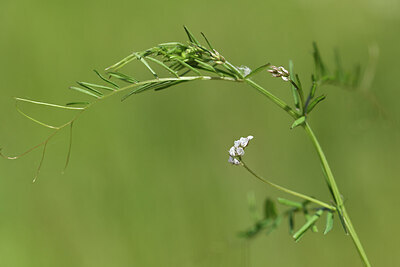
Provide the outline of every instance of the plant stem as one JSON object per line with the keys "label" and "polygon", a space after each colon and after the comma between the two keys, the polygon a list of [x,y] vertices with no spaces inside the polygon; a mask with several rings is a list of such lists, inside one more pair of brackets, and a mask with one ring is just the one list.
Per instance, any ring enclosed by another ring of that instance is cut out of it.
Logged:
{"label": "plant stem", "polygon": [[326,208],[332,211],[336,211],[336,208],[333,206],[318,200],[309,196],[296,192],[286,188],[273,183],[263,178],[258,175],[252,170],[242,161],[241,160],[241,165],[254,176],[261,181],[284,192],[295,196],[309,201]]}
{"label": "plant stem", "polygon": [[306,122],[303,127],[313,143],[313,144],[316,149],[324,170],[327,178],[328,186],[330,186],[332,194],[336,203],[337,207],[337,211],[343,218],[344,223],[347,228],[350,235],[357,249],[360,256],[364,262],[365,266],[370,267],[371,265],[364,250],[362,245],[352,224],[349,216],[346,210],[340,193],[334,177],[327,160],[325,155],[316,137],[308,123]]}
{"label": "plant stem", "polygon": [[251,86],[256,89],[261,93],[268,98],[277,105],[285,111],[292,117],[296,120],[299,116],[293,109],[282,100],[263,88],[263,87],[259,85],[250,79],[245,79],[246,84],[247,83]]}
{"label": "plant stem", "polygon": [[[352,224],[349,216],[346,210],[339,190],[334,177],[322,148],[319,143],[317,138],[313,132],[311,128],[307,122],[303,123],[303,127],[307,133],[316,149],[326,175],[327,183],[330,190],[335,201],[336,205],[336,210],[341,218],[343,218],[343,222],[349,233],[365,266],[370,267],[371,265],[355,230]],[[300,115],[298,114],[283,101],[266,90],[261,86],[249,79],[245,79],[245,82],[251,86],[256,89],[286,112],[296,120]],[[286,191],[287,189],[281,187],[271,183],[263,179],[257,175],[249,169],[244,165],[246,169],[259,179],[275,187],[288,193],[293,193],[300,194],[290,190]]]}

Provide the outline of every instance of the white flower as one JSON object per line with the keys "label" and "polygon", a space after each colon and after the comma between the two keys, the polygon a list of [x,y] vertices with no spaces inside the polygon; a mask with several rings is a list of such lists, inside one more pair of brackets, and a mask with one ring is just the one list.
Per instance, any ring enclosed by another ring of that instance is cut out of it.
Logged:
{"label": "white flower", "polygon": [[241,162],[241,158],[245,153],[244,149],[248,146],[249,141],[253,139],[254,137],[250,135],[247,137],[242,137],[238,140],[234,141],[234,146],[229,149],[229,157],[228,162],[233,164],[235,165],[239,165]]}

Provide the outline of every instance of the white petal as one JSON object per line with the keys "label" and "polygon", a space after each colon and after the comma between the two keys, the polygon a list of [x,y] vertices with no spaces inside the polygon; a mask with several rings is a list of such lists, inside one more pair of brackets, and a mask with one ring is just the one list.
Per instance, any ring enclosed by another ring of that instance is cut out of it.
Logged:
{"label": "white petal", "polygon": [[250,135],[246,138],[249,140],[249,141],[253,139],[254,137]]}
{"label": "white petal", "polygon": [[236,148],[240,146],[240,142],[241,141],[238,140],[234,141],[234,147],[236,147]]}
{"label": "white petal", "polygon": [[290,73],[285,69],[285,68],[281,66],[280,68],[279,66],[280,71],[287,75]]}
{"label": "white petal", "polygon": [[234,160],[233,158],[233,164],[235,165],[239,165],[240,163],[240,161],[235,158]]}
{"label": "white petal", "polygon": [[232,157],[229,157],[228,162],[234,165],[239,165],[240,163],[241,162],[237,159]]}
{"label": "white petal", "polygon": [[244,154],[245,153],[243,148],[242,147],[238,147],[236,150],[238,156],[243,156]]}
{"label": "white petal", "polygon": [[246,147],[248,143],[248,139],[243,137],[241,137],[240,140],[239,140],[242,147]]}
{"label": "white petal", "polygon": [[233,157],[238,155],[236,153],[236,148],[235,147],[231,147],[229,151],[229,155]]}
{"label": "white petal", "polygon": [[282,79],[285,81],[289,81],[289,77],[282,76]]}

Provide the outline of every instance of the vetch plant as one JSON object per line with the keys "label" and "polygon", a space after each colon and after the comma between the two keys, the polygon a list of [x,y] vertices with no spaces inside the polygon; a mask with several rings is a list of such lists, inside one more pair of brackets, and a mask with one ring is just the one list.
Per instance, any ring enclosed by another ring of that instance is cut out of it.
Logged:
{"label": "vetch plant", "polygon": [[[278,226],[283,217],[288,216],[290,230],[293,234],[293,238],[298,242],[308,230],[317,231],[315,224],[324,213],[326,214],[326,233],[332,229],[334,215],[339,219],[346,234],[350,235],[365,266],[370,266],[367,256],[351,221],[335,179],[323,150],[307,119],[310,114],[326,96],[316,94],[319,88],[327,83],[345,87],[352,87],[357,86],[360,74],[360,68],[356,67],[352,72],[345,71],[337,57],[336,71],[330,72],[323,62],[316,44],[312,45],[315,68],[307,94],[298,75],[294,71],[293,62],[289,62],[288,70],[282,66],[273,66],[268,63],[252,70],[245,65],[237,66],[226,59],[215,49],[203,34],[207,46],[201,44],[191,32],[185,27],[186,33],[189,39],[187,43],[175,42],[163,43],[140,52],[134,52],[106,69],[104,74],[94,71],[101,83],[77,82],[78,86],[73,86],[69,88],[93,100],[71,102],[64,105],[55,104],[23,98],[16,98],[16,106],[18,111],[27,118],[39,124],[52,130],[51,134],[40,143],[16,156],[8,156],[1,154],[6,159],[17,159],[39,148],[43,149],[42,156],[34,178],[35,182],[41,169],[46,153],[47,145],[59,131],[69,127],[70,139],[65,167],[67,167],[71,153],[72,141],[72,133],[74,122],[85,112],[101,101],[114,95],[125,93],[122,97],[123,101],[136,94],[152,90],[158,91],[184,83],[195,81],[222,81],[246,84],[255,89],[293,119],[292,129],[296,127],[302,128],[309,137],[321,163],[324,177],[332,199],[332,203],[328,204],[309,196],[294,191],[274,183],[260,176],[247,166],[243,159],[247,147],[254,136],[243,137],[236,141],[229,151],[229,162],[237,166],[242,166],[252,175],[268,185],[301,199],[301,202],[279,198],[278,202],[289,207],[282,215],[278,215],[273,200],[266,201],[264,218],[258,220],[253,228],[245,232],[243,236],[252,237],[264,229],[270,230]],[[60,125],[52,125],[32,117],[20,108],[20,102],[28,103],[54,109],[61,109],[73,113],[70,120]],[[258,74],[268,74],[280,79],[290,86],[293,98],[293,107],[283,100],[251,79]],[[139,80],[129,73],[123,72],[124,67],[135,61],[141,62],[153,77],[146,80]],[[307,222],[296,231],[294,229],[294,217],[295,213],[303,213]],[[161,74],[154,70],[154,65],[165,71]]]}

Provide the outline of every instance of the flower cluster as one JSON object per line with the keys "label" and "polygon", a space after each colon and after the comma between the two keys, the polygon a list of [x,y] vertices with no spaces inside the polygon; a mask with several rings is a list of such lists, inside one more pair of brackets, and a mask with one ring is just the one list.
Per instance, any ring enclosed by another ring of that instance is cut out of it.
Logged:
{"label": "flower cluster", "polygon": [[231,147],[229,151],[229,157],[228,162],[234,164],[234,165],[238,165],[242,162],[240,162],[241,158],[244,154],[244,148],[248,146],[249,141],[253,139],[254,137],[250,135],[251,136],[246,137],[242,137],[238,140],[234,141],[234,146]]}
{"label": "flower cluster", "polygon": [[285,81],[289,81],[290,77],[290,75],[288,71],[282,66],[278,67],[274,66],[272,66],[271,65],[270,70],[267,71],[271,73],[273,77],[280,77]]}

